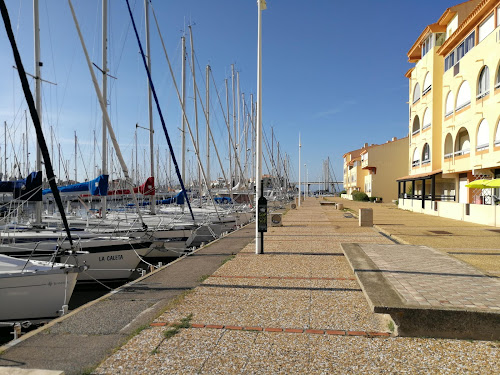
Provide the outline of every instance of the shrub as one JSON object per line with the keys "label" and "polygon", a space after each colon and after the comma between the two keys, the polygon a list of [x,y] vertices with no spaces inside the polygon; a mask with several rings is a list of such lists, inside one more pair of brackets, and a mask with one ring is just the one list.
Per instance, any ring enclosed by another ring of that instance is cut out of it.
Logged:
{"label": "shrub", "polygon": [[342,194],[347,194],[346,190],[343,190],[339,193]]}
{"label": "shrub", "polygon": [[369,201],[373,203],[374,201],[375,203],[376,198],[377,197],[369,197]]}
{"label": "shrub", "polygon": [[354,201],[368,201],[369,199],[369,198],[366,193],[357,191],[355,192],[353,192],[352,196]]}

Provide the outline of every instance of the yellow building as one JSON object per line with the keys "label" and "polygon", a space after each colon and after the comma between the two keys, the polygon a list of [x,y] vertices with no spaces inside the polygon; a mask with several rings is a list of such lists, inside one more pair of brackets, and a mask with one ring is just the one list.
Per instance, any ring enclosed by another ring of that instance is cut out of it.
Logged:
{"label": "yellow building", "polygon": [[364,144],[363,148],[358,149],[344,154],[344,188],[349,196],[355,191],[365,192],[370,197],[377,197],[386,202],[397,199],[398,193],[397,187],[394,182],[396,178],[407,172],[408,164],[406,156],[408,148],[408,137],[399,140],[394,137],[391,141],[387,141],[385,144],[373,145]]}
{"label": "yellow building", "polygon": [[[407,175],[399,178],[400,206],[412,210],[477,222],[475,215],[490,215],[488,223],[496,223],[496,212],[492,204],[494,200],[491,189],[470,189],[464,186],[474,180],[500,177],[500,0],[471,0],[446,9],[438,21],[426,27],[408,52],[408,61],[416,65],[405,74],[409,81],[409,126],[410,138],[408,154],[409,168]],[[489,212],[471,205],[490,204]]]}

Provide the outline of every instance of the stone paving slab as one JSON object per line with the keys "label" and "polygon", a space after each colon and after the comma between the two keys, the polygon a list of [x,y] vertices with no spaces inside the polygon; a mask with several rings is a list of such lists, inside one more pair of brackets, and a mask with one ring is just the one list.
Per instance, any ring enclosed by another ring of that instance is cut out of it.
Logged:
{"label": "stone paving slab", "polygon": [[472,267],[436,250],[423,246],[400,245],[352,244],[346,243],[342,247],[356,276],[374,312],[388,313],[399,326],[399,334],[412,336],[424,335],[436,337],[469,338],[495,340],[500,339],[500,280],[486,275]]}

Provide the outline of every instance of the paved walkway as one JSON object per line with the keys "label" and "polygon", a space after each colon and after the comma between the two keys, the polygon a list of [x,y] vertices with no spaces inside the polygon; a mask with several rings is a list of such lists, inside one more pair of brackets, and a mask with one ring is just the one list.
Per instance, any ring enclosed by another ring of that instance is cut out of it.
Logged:
{"label": "paved walkway", "polygon": [[341,243],[376,244],[387,246],[394,243],[373,228],[360,228],[356,219],[351,215],[326,206],[322,207],[316,199],[308,199],[300,209],[289,211],[284,217],[284,227],[270,228],[265,238],[265,255],[254,255],[254,243],[250,244],[233,259],[227,262],[184,299],[161,314],[153,323],[107,359],[95,370],[94,374],[196,374],[257,373],[261,374],[348,373],[500,373],[499,344],[495,342],[401,337],[391,337],[391,326],[384,316],[373,313],[341,249]]}
{"label": "paved walkway", "polygon": [[500,277],[500,228],[423,214],[401,210],[391,203],[376,204],[368,202],[358,202],[337,198],[327,198],[328,200],[343,203],[344,207],[358,212],[359,208],[372,208],[374,213],[374,224],[380,229],[402,243],[428,246],[450,255],[475,267],[487,274]]}
{"label": "paved walkway", "polygon": [[466,264],[429,247],[421,246],[395,245],[385,246],[371,245],[363,247],[364,251],[374,262],[408,304],[414,306],[443,308],[456,307],[471,309],[500,311],[500,279],[486,276],[481,272]]}

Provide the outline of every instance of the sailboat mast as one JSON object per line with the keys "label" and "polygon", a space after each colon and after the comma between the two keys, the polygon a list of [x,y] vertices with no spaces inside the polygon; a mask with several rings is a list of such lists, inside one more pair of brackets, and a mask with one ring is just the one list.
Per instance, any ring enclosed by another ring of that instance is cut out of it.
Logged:
{"label": "sailboat mast", "polygon": [[[148,105],[149,127],[150,132],[149,136],[150,150],[150,173],[154,180],[155,175],[154,160],[154,130],[153,123],[152,100],[152,96],[150,84],[148,78]],[[147,64],[149,72],[151,72],[150,40],[149,27],[149,0],[144,0],[145,8],[145,16],[146,38],[146,54]],[[155,214],[155,205],[156,203],[155,190],[153,190],[153,195],[150,196],[150,210],[151,214]]]}
{"label": "sailboat mast", "polygon": [[[237,131],[237,138],[236,142],[237,152],[237,157],[240,162],[241,162],[241,148],[240,141],[241,143],[240,116],[240,103],[241,105],[240,99],[241,95],[240,91],[240,87],[239,72],[236,72],[237,78]],[[243,176],[239,175],[239,180],[240,182]]]}
{"label": "sailboat mast", "polygon": [[[182,110],[183,114],[182,119],[182,127],[181,131],[182,143],[181,174],[182,181],[185,181],[186,173],[186,141],[185,137],[186,127],[184,112],[185,112],[186,87],[186,76],[185,72],[186,58],[186,52],[185,37],[183,36],[181,37],[182,51],[182,85],[181,83],[182,91]],[[182,205],[182,209],[184,210],[184,205]]]}
{"label": "sailboat mast", "polygon": [[[42,126],[41,89],[41,69],[42,63],[40,60],[40,38],[39,15],[39,0],[33,0],[34,22],[34,53],[35,77],[35,107]],[[35,221],[36,224],[41,224],[42,218],[42,202],[36,202]],[[42,171],[42,157],[40,148],[37,141],[36,156],[36,171]]]}
{"label": "sailboat mast", "polygon": [[231,86],[232,92],[232,109],[233,131],[233,137],[235,145],[234,153],[235,166],[234,171],[234,177],[235,183],[236,185],[237,177],[237,170],[236,166],[237,154],[237,149],[238,145],[237,143],[238,139],[237,138],[236,119],[235,102],[236,104],[235,95],[235,81],[234,64],[232,64],[231,67],[231,80],[232,88]]}
{"label": "sailboat mast", "polygon": [[206,135],[206,151],[207,179],[210,184],[211,179],[210,178],[210,134],[209,113],[210,113],[209,109],[210,105],[209,96],[209,92],[210,80],[209,82],[210,67],[208,64],[206,67],[206,128],[207,126]]}
{"label": "sailboat mast", "polygon": [[74,180],[76,184],[77,180],[77,149],[78,143],[76,131],[74,131],[74,142],[75,140],[74,148],[75,154],[74,152],[75,157],[74,166],[75,180]]}
{"label": "sailboat mast", "polygon": [[[102,94],[106,104],[107,102],[107,70],[108,72],[107,63],[107,18],[108,0],[102,0]],[[107,161],[107,129],[105,121],[106,121],[104,112],[102,115],[102,173],[100,173],[104,175],[108,174]],[[101,204],[102,208],[101,212],[102,218],[106,218],[107,208],[107,197],[102,195],[101,200]]]}
{"label": "sailboat mast", "polygon": [[[195,61],[194,50],[192,28],[190,24],[189,29],[190,35],[191,57],[191,64],[193,83],[193,89],[194,111],[195,120],[196,142],[197,148],[200,149],[199,134],[198,114],[197,107],[197,98],[195,72]],[[201,208],[202,187],[201,174],[201,170],[198,164],[197,171],[197,176],[199,187],[199,197],[200,201],[199,202]]]}

